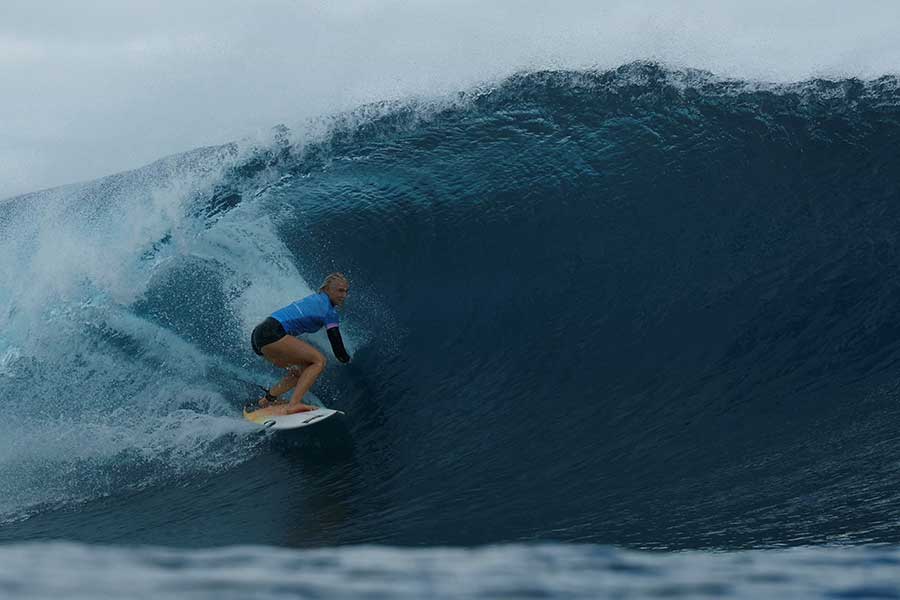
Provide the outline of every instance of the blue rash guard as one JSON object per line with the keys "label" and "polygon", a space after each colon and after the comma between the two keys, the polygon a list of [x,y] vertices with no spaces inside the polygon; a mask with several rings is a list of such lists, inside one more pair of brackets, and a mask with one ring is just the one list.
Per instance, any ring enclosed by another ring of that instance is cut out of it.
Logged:
{"label": "blue rash guard", "polygon": [[316,332],[324,326],[329,330],[338,327],[340,322],[338,313],[325,292],[321,292],[298,300],[285,307],[278,310],[270,315],[282,325],[287,334],[295,336],[299,334]]}

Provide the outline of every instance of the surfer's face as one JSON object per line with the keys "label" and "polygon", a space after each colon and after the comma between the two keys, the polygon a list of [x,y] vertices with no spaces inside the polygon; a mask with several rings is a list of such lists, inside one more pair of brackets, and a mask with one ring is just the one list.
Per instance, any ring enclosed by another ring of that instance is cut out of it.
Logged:
{"label": "surfer's face", "polygon": [[342,306],[349,293],[349,285],[345,282],[337,280],[328,285],[325,289],[326,293],[334,306]]}

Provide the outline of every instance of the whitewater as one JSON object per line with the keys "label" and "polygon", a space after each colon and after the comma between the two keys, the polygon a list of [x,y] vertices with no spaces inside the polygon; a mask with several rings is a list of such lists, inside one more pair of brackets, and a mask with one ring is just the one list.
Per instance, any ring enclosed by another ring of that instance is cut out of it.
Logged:
{"label": "whitewater", "polygon": [[[103,179],[19,196],[0,202],[0,401],[8,417],[0,426],[0,590],[21,597],[120,597],[125,584],[131,596],[238,597],[647,597],[898,597],[897,379],[900,283],[898,272],[900,89],[895,75],[768,83],[640,60],[609,69],[535,69],[442,96],[378,102],[271,131],[267,138],[201,148]],[[291,441],[263,434],[240,419],[241,404],[277,376],[249,348],[249,332],[275,308],[312,291],[334,269],[348,273],[353,288],[341,321],[353,362],[344,369],[333,361],[314,391],[314,401],[348,412],[348,419]]]}

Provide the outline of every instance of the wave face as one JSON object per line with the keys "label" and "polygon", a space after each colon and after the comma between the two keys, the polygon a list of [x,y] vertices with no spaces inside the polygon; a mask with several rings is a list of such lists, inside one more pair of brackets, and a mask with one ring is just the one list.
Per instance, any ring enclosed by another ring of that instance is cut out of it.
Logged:
{"label": "wave face", "polygon": [[[16,199],[1,206],[6,311],[2,318],[0,399],[17,420],[2,425],[3,540],[52,537],[188,545],[239,543],[306,545],[381,542],[400,544],[475,544],[535,540],[583,541],[649,548],[727,548],[832,542],[900,541],[895,439],[900,416],[896,367],[900,359],[900,177],[900,95],[896,79],[826,81],[771,87],[638,62],[610,72],[529,72],[438,105],[389,105],[338,118],[314,141],[293,145],[283,129],[265,149],[211,148],[96,183]],[[317,433],[316,451],[287,449],[245,427],[237,417],[251,381],[269,384],[277,377],[249,351],[248,331],[268,313],[311,290],[331,270],[343,270],[353,282],[342,326],[355,360],[346,368],[333,361],[315,391],[319,401],[348,412],[346,441],[330,446],[337,432]]]}

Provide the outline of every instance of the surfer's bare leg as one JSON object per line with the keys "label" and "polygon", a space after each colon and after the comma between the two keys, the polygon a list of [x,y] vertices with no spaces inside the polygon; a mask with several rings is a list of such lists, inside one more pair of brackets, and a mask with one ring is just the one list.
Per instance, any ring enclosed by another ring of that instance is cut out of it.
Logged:
{"label": "surfer's bare leg", "polygon": [[283,407],[284,414],[288,414],[316,409],[317,407],[305,404],[301,400],[324,370],[326,363],[325,356],[311,345],[295,337],[288,335],[262,348],[263,356],[275,365],[283,368],[298,367],[302,369],[297,378],[293,393],[287,406]]}
{"label": "surfer's bare leg", "polygon": [[266,396],[262,397],[257,400],[257,407],[264,408],[269,406],[270,402],[277,402],[280,396],[294,387],[301,371],[300,367],[289,367],[287,375],[269,389]]}
{"label": "surfer's bare leg", "polygon": [[[269,394],[277,399],[279,397],[296,386],[299,376],[302,371],[301,367],[292,366],[288,368],[288,374],[276,384],[269,389]],[[264,396],[259,402],[259,406],[264,406],[269,402]]]}

